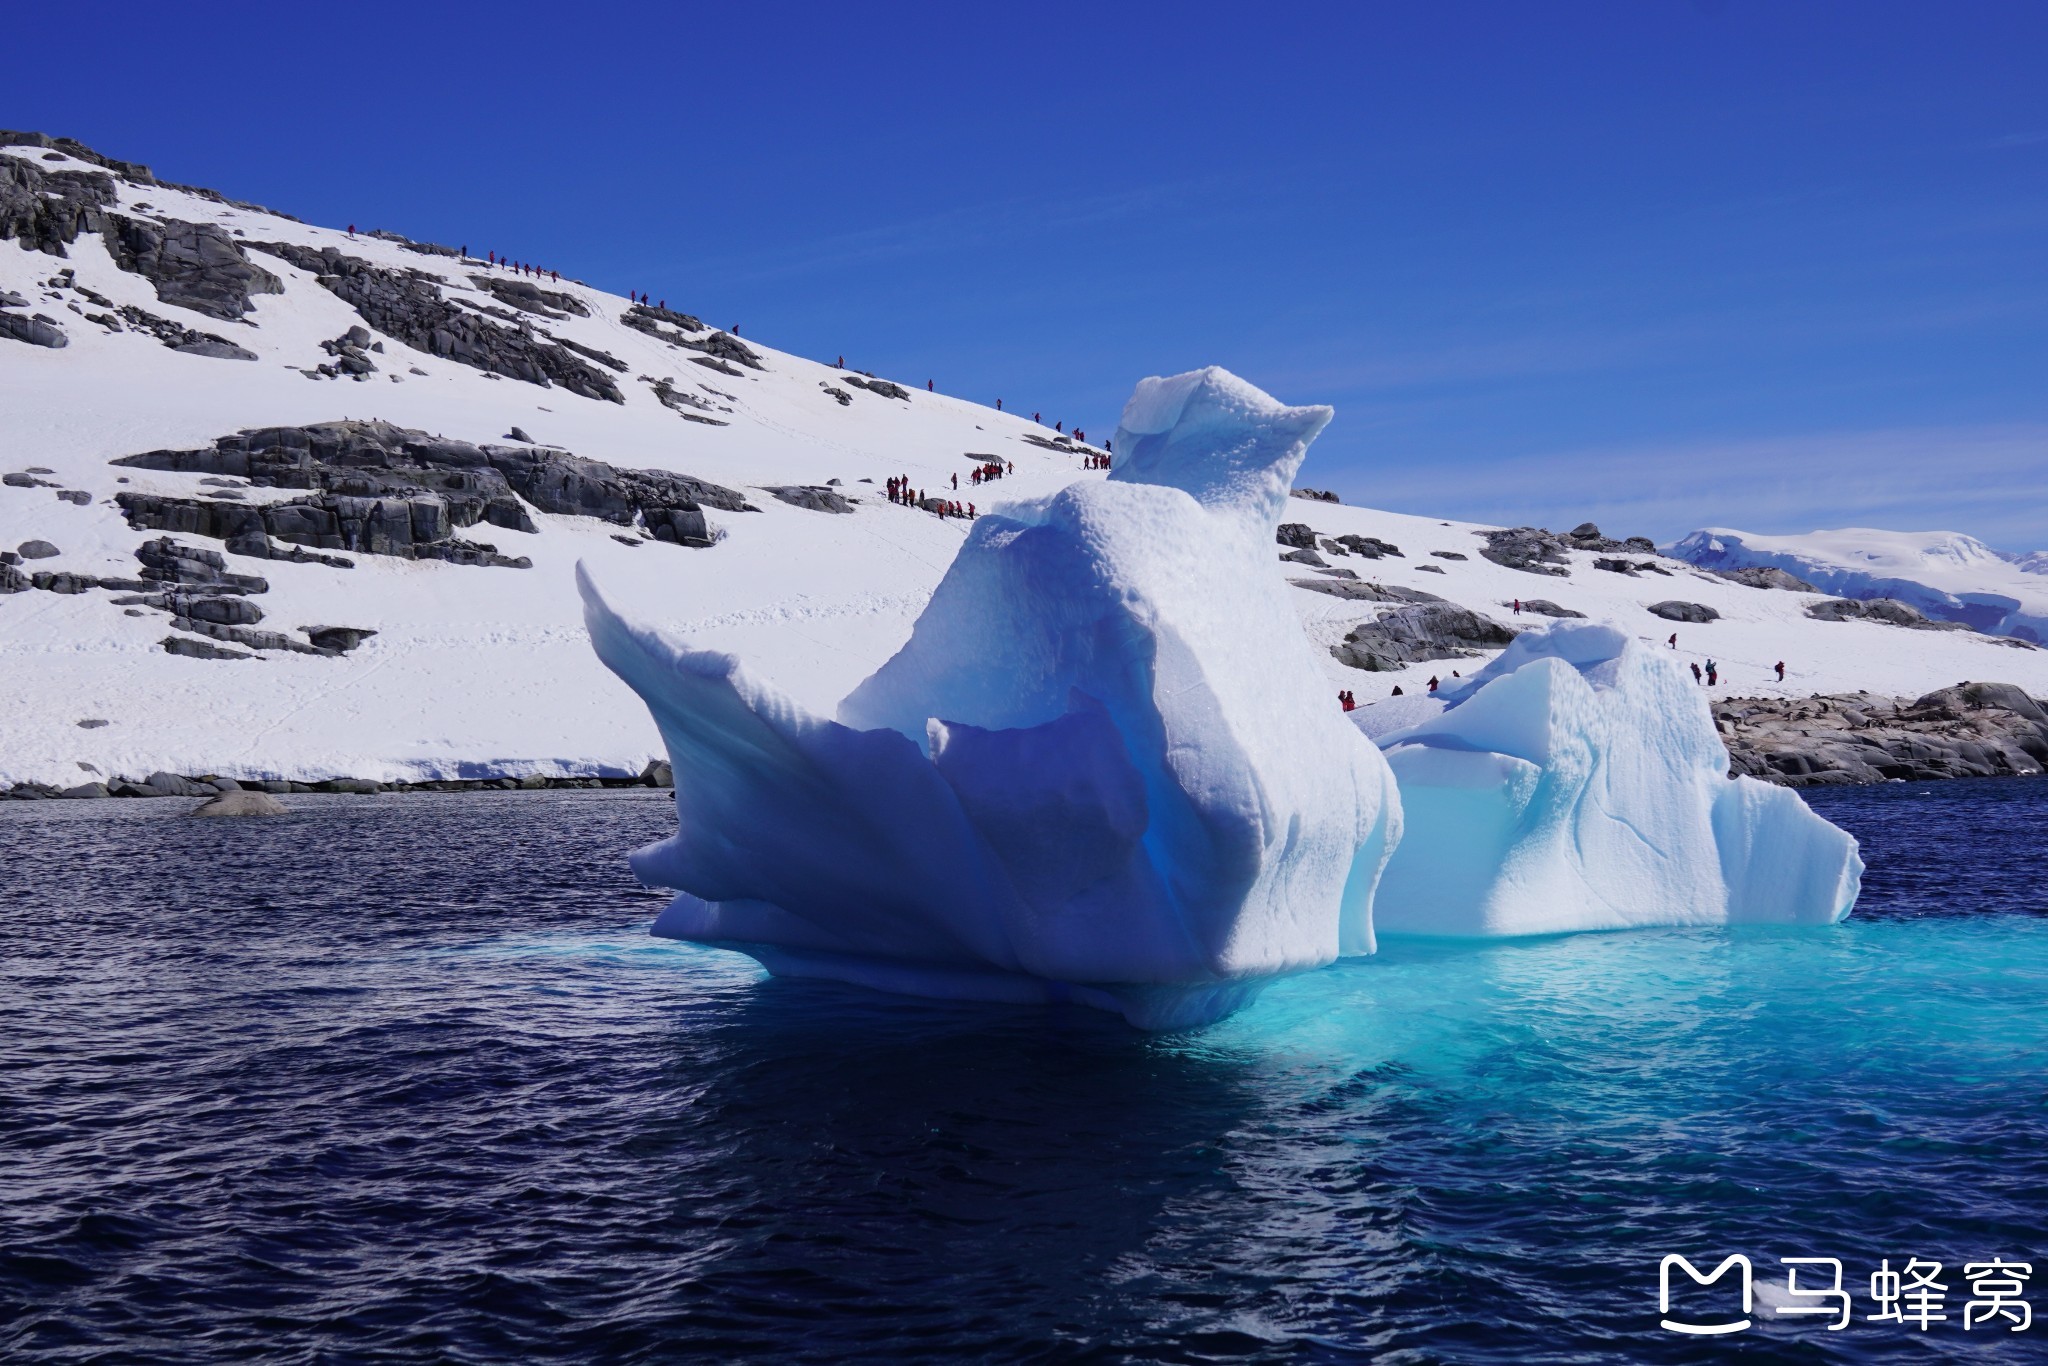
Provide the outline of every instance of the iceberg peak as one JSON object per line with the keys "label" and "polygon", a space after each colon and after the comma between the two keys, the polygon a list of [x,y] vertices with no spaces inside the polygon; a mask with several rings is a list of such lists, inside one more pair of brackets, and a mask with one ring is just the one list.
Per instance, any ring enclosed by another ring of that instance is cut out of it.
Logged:
{"label": "iceberg peak", "polygon": [[1288,406],[1224,369],[1211,367],[1167,378],[1155,377],[1141,381],[1127,404],[1114,439],[1116,459],[1111,481],[1178,488],[1212,511],[1237,518],[1248,532],[1266,536],[1279,524],[1294,478],[1310,444],[1335,415],[1330,406]]}

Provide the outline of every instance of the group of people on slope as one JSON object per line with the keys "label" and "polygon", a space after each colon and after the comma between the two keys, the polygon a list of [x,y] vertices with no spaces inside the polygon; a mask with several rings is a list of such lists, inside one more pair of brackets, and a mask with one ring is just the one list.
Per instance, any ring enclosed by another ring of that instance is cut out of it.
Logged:
{"label": "group of people on slope", "polygon": [[1084,458],[1084,468],[1091,470],[1107,470],[1112,468],[1111,456],[1107,454],[1091,454]]}
{"label": "group of people on slope", "polygon": [[[1006,461],[994,460],[971,469],[969,476],[971,484],[978,485],[1002,478],[1014,471],[1014,465]],[[954,484],[957,489],[958,483],[957,474],[954,478]]]}
{"label": "group of people on slope", "polygon": [[[487,252],[487,265],[503,267],[515,273],[538,279],[545,278],[554,283],[559,283],[559,272],[533,266],[527,263],[513,261],[509,258],[501,258],[493,251]],[[459,250],[459,258],[466,261],[471,260],[466,243]],[[356,224],[350,223],[345,231],[352,240],[356,235]],[[640,296],[640,302],[645,302],[645,296]]]}
{"label": "group of people on slope", "polygon": [[[945,499],[932,500],[926,497],[924,490],[912,487],[907,476],[894,476],[885,481],[887,497],[893,503],[904,506],[927,508],[940,518],[957,517],[973,520],[979,516],[975,504]],[[958,480],[957,475],[952,480],[957,489]]]}
{"label": "group of people on slope", "polygon": [[[547,278],[552,283],[559,283],[559,275],[557,271],[543,269],[524,263],[498,257],[493,250],[487,253],[487,264],[506,268],[514,273],[534,278]],[[646,300],[643,294],[638,301],[645,304]],[[463,256],[467,256],[466,246],[463,250]]]}

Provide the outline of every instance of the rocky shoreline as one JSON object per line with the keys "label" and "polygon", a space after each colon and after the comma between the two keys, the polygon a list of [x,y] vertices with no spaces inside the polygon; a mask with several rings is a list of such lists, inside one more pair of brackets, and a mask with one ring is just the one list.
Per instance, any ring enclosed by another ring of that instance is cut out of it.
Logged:
{"label": "rocky shoreline", "polygon": [[483,778],[389,782],[343,777],[308,782],[289,780],[239,780],[213,775],[189,776],[157,771],[142,779],[96,779],[67,789],[40,783],[18,783],[0,793],[0,800],[101,799],[114,798],[212,797],[226,792],[245,791],[277,795],[307,793],[360,795],[492,791],[646,788],[666,789],[674,787],[670,766],[666,760],[651,760],[638,776],[547,776],[535,774]]}
{"label": "rocky shoreline", "polygon": [[[1730,772],[1792,787],[2048,774],[2048,704],[2007,683],[1967,682],[1913,699],[1883,697],[1864,692],[1795,698],[1730,698],[1712,705],[1716,726],[1730,754]],[[231,779],[212,774],[184,775],[156,772],[143,779],[97,778],[70,788],[22,782],[0,792],[0,800],[178,797],[210,797],[224,792],[382,794],[674,787],[669,763],[652,759],[637,776],[546,776],[534,774],[394,783],[340,776],[316,781]]]}
{"label": "rocky shoreline", "polygon": [[1862,692],[1795,699],[1769,698],[1725,699],[1712,707],[1717,727],[1730,754],[1732,772],[1794,787],[2000,776],[2033,776],[2048,772],[2048,706],[2010,683],[1967,682],[1914,699],[1890,698]]}

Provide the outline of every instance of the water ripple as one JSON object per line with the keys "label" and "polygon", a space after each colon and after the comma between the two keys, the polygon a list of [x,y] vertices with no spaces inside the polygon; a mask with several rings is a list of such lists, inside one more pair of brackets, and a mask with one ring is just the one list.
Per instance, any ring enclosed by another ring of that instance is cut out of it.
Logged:
{"label": "water ripple", "polygon": [[957,1007],[764,977],[742,959],[646,938],[659,898],[630,882],[620,852],[664,833],[673,816],[659,793],[555,793],[292,799],[301,814],[279,822],[186,822],[174,802],[19,803],[0,815],[0,1358],[105,1362],[439,1360],[1499,1361],[1939,1360],[1981,1344],[1952,1321],[1923,1336],[1860,1322],[1842,1334],[1776,1324],[1707,1347],[1657,1330],[1656,1263],[1663,1253],[1839,1256],[1855,1282],[1882,1258],[2036,1257],[2048,1203],[2048,784],[2012,781],[1817,793],[1816,805],[1863,837],[1872,869],[1860,915],[1833,930],[1606,934],[1470,947],[1414,944],[1277,985],[1249,1012],[1194,1036],[1143,1037],[1094,1012]]}

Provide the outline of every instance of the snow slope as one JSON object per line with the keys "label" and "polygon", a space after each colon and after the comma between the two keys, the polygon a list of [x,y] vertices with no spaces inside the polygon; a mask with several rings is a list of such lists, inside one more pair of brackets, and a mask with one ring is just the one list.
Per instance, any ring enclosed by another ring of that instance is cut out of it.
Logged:
{"label": "snow slope", "polygon": [[1981,631],[2014,636],[2040,643],[2048,640],[2048,582],[2040,577],[2048,552],[2009,558],[1969,536],[1953,532],[1897,532],[1858,528],[1814,532],[1801,536],[1763,536],[1720,527],[1693,532],[1670,547],[1673,556],[1707,568],[1773,567],[1783,569],[1834,595],[1862,599],[1885,597],[1905,601],[1938,620],[1966,622]]}
{"label": "snow slope", "polygon": [[[904,400],[847,387],[844,371],[748,341],[765,366],[731,378],[620,322],[627,300],[567,279],[541,284],[582,300],[591,315],[536,323],[543,331],[619,358],[621,404],[488,374],[380,335],[379,372],[362,381],[310,379],[302,372],[331,358],[320,346],[366,320],[306,271],[252,250],[250,260],[282,281],[282,293],[255,294],[245,320],[231,323],[163,301],[148,278],[120,268],[98,233],[82,233],[62,258],[0,240],[0,286],[60,323],[69,345],[51,350],[0,336],[0,474],[49,469],[34,479],[89,495],[82,507],[41,486],[0,488],[0,549],[45,539],[62,553],[19,568],[132,579],[137,546],[163,533],[132,529],[112,498],[126,491],[196,497],[212,492],[193,475],[109,466],[109,460],[161,448],[196,448],[244,428],[373,417],[467,441],[498,442],[515,424],[543,442],[619,467],[677,471],[744,491],[759,512],[709,514],[725,538],[710,549],[618,542],[611,522],[532,511],[535,532],[476,528],[531,569],[486,568],[354,553],[351,570],[226,556],[231,570],[268,578],[265,627],[347,624],[380,633],[340,659],[269,651],[251,661],[193,659],[164,652],[165,614],[114,605],[108,590],[0,594],[0,783],[173,772],[312,779],[341,775],[394,780],[532,773],[637,773],[662,745],[643,707],[590,653],[573,573],[583,559],[621,613],[705,648],[734,652],[799,704],[824,713],[901,646],[970,527],[885,501],[881,482],[899,473],[936,496],[959,473],[963,500],[1034,499],[1104,476],[1030,420],[923,388],[923,377],[902,376]],[[1678,628],[1681,658],[1718,657],[1724,693],[1923,692],[1964,679],[2003,679],[2048,695],[2048,653],[2005,649],[1983,637],[1804,619],[1805,595],[1751,589],[1676,567],[1678,578],[1608,574],[1574,551],[1570,578],[1542,578],[1479,559],[1481,527],[1292,499],[1286,516],[1330,535],[1359,532],[1399,544],[1403,558],[1330,560],[1391,586],[1425,589],[1508,621],[1511,598],[1544,596],[1659,643],[1673,628],[1644,607],[1674,597],[1717,607],[1722,621]],[[385,269],[427,272],[449,296],[494,305],[470,280],[487,269],[157,184],[117,179],[114,208],[127,215],[216,224],[248,241],[332,247]],[[99,307],[55,280],[67,268],[78,287],[256,352],[252,362],[176,352],[133,328],[113,333],[83,318]],[[1328,686],[1371,700],[1480,661],[1433,661],[1390,674],[1362,674],[1318,653]],[[1311,643],[1330,646],[1380,606],[1287,589]],[[834,480],[860,503],[846,516],[785,505],[761,489]],[[653,395],[660,377],[714,405],[722,428],[685,420]],[[1014,477],[970,491],[967,471],[988,456],[1015,463]],[[98,169],[42,148],[0,148],[45,170]],[[1276,579],[1314,577],[1275,551]],[[284,496],[278,490],[246,489],[251,502]]]}

